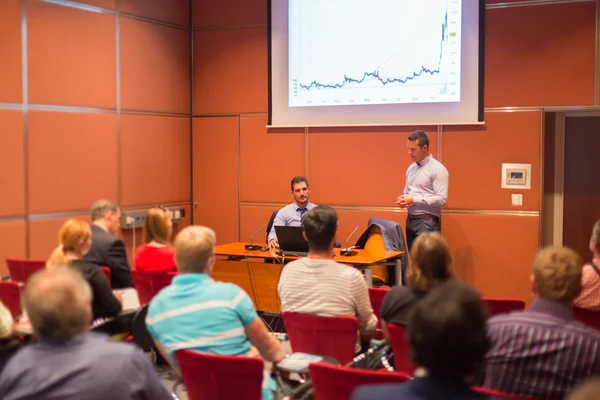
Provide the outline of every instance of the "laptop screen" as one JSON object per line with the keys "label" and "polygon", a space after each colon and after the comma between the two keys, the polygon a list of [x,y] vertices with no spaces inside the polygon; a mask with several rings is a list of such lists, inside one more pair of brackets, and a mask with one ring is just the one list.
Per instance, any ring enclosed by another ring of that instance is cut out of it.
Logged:
{"label": "laptop screen", "polygon": [[280,249],[283,251],[304,252],[308,252],[308,243],[304,238],[302,233],[303,229],[302,227],[288,226],[275,226],[275,230],[279,244]]}

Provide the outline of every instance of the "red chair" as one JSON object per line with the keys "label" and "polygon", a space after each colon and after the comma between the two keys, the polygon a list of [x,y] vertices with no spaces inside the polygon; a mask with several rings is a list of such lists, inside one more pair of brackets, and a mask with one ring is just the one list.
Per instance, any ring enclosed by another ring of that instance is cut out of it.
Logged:
{"label": "red chair", "polygon": [[17,320],[21,313],[20,302],[20,285],[18,282],[10,281],[0,281],[0,301],[8,308],[11,313],[13,320]]}
{"label": "red chair", "polygon": [[404,372],[410,375],[414,373],[416,366],[412,363],[410,353],[410,347],[406,335],[405,327],[396,324],[388,323],[387,326],[389,333],[396,366],[396,370]]}
{"label": "red chair", "polygon": [[188,350],[180,350],[175,352],[175,357],[181,371],[182,380],[190,400],[228,400],[232,399],[261,400],[263,373],[263,360],[256,357],[230,356],[204,354]]}
{"label": "red chair", "polygon": [[379,340],[384,338],[383,332],[381,328],[382,321],[381,320],[380,311],[383,299],[388,292],[390,288],[380,288],[368,287],[370,301],[375,315],[376,315],[378,322],[377,327],[378,325],[376,336],[375,338]]}
{"label": "red chair", "polygon": [[137,270],[132,270],[131,273],[135,288],[138,294],[140,305],[148,304],[157,293],[165,287],[170,285],[173,278],[178,274],[174,272],[158,271],[148,271],[144,272]]}
{"label": "red chair", "polygon": [[487,298],[482,298],[482,299],[489,309],[490,317],[495,315],[508,313],[514,311],[520,311],[525,309],[525,303],[523,300],[515,299],[488,298]]}
{"label": "red chair", "polygon": [[282,316],[284,323],[293,351],[333,357],[343,365],[353,360],[355,352],[355,346],[357,338],[358,324],[357,318],[352,316],[321,317],[313,315],[287,312],[283,312]]}
{"label": "red chair", "polygon": [[309,374],[312,381],[314,392],[314,396],[316,400],[347,400],[351,398],[354,390],[361,385],[391,383],[401,383],[409,380],[411,378],[407,374],[384,371],[378,371],[348,368],[322,363],[313,363],[309,365]]}
{"label": "red chair", "polygon": [[482,387],[474,386],[470,388],[476,392],[486,395],[490,397],[512,400],[536,400],[537,398],[528,397],[509,394],[500,392],[490,389]]}
{"label": "red chair", "polygon": [[25,284],[29,277],[39,270],[45,268],[46,261],[42,260],[37,260],[15,259],[7,258],[6,261],[9,271],[10,276],[13,281],[21,282]]}
{"label": "red chair", "polygon": [[105,266],[101,266],[100,268],[105,276],[109,284],[112,284],[112,274],[110,268]]}
{"label": "red chair", "polygon": [[594,311],[577,307],[573,307],[572,309],[574,317],[576,320],[584,324],[597,330],[600,330],[600,311]]}

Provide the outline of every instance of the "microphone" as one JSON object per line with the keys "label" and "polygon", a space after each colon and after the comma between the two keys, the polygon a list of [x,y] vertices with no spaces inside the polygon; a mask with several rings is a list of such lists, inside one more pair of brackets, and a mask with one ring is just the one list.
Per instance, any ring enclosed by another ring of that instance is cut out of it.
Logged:
{"label": "microphone", "polygon": [[353,252],[348,246],[348,242],[349,240],[357,230],[358,228],[358,226],[357,226],[348,237],[345,244],[346,244],[346,247],[340,251],[340,255],[343,256],[351,256],[357,254],[357,252]]}
{"label": "microphone", "polygon": [[253,238],[255,235],[257,233],[268,225],[269,224],[265,224],[259,228],[251,235],[249,244],[245,245],[245,249],[248,250],[260,250],[262,246],[258,245],[253,245]]}

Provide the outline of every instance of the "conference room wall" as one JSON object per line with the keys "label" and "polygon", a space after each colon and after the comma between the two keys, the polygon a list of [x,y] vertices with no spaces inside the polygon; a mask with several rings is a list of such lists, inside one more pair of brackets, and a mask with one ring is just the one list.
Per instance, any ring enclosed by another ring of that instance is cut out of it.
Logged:
{"label": "conference room wall", "polygon": [[[0,186],[3,192],[0,206],[0,274],[7,274],[4,259],[8,257],[46,258],[57,244],[58,228],[68,218],[79,218],[89,221],[89,208],[94,200],[105,197],[119,201],[123,209],[143,209],[154,204],[180,205],[190,213],[190,11],[189,0],[98,0],[54,2],[39,0],[0,0],[0,152]],[[124,238],[130,254],[133,246],[132,232],[124,232]],[[140,244],[141,234],[138,230],[136,240]]]}
{"label": "conference room wall", "polygon": [[[499,1],[487,1],[486,11],[485,90],[485,126],[445,126],[423,127],[432,134],[435,154],[450,170],[450,189],[448,205],[443,212],[443,233],[452,246],[458,275],[490,296],[512,296],[530,300],[528,278],[531,261],[540,246],[540,190],[544,112],[571,107],[598,107],[598,1]],[[267,2],[263,0],[230,0],[224,1],[194,0],[194,78],[194,125],[205,126],[209,117],[211,126],[201,129],[211,146],[195,145],[194,168],[207,167],[203,157],[211,158],[210,170],[193,177],[194,193],[211,197],[210,209],[197,209],[195,223],[209,223],[216,229],[221,243],[234,240],[247,240],[252,232],[266,222],[272,211],[291,201],[288,182],[293,175],[306,174],[311,184],[315,203],[330,203],[338,209],[340,217],[339,236],[342,240],[358,225],[362,230],[370,216],[379,216],[397,221],[404,227],[405,214],[392,205],[402,188],[408,161],[404,141],[412,127],[370,128],[348,128],[277,130],[266,130],[267,96]],[[502,162],[532,164],[532,185],[530,190],[512,191],[500,188]],[[511,193],[523,193],[523,206],[511,206]],[[224,159],[224,163],[216,163],[215,147]],[[224,194],[214,184],[223,184],[228,188]],[[256,239],[265,240],[261,232]]]}

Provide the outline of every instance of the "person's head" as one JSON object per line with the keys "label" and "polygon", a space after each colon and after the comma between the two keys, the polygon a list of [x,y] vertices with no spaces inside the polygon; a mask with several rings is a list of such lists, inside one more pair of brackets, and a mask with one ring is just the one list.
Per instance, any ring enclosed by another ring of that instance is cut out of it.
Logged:
{"label": "person's head", "polygon": [[208,227],[200,226],[190,226],[185,228],[177,234],[174,242],[176,265],[180,273],[204,273],[210,275],[212,271],[215,261],[215,250],[216,236],[214,231]]}
{"label": "person's head", "polygon": [[91,208],[91,218],[93,223],[101,225],[110,233],[115,234],[118,232],[120,225],[120,218],[121,214],[118,205],[114,201],[106,199],[101,199],[94,203]]}
{"label": "person's head", "polygon": [[479,294],[472,288],[455,280],[451,280],[438,285],[411,309],[407,323],[407,332],[413,360],[416,364],[425,367],[432,378],[461,381],[477,372],[482,367],[485,355],[490,347],[486,329],[487,313]]}
{"label": "person's head", "polygon": [[83,221],[74,219],[70,219],[65,222],[60,229],[58,236],[59,246],[53,251],[46,264],[48,268],[65,265],[68,263],[67,254],[77,258],[81,258],[87,254],[91,248],[92,238],[91,232],[89,224]]}
{"label": "person's head", "polygon": [[408,153],[411,158],[412,162],[420,162],[430,154],[429,143],[429,139],[427,135],[424,131],[420,130],[416,130],[409,135],[407,142]]}
{"label": "person's head", "polygon": [[434,286],[439,283],[453,278],[452,261],[450,250],[444,238],[438,232],[430,232],[419,235],[413,244],[410,254],[411,260],[407,276],[408,285],[414,290],[420,292],[427,292]]}
{"label": "person's head", "polygon": [[575,387],[567,396],[564,400],[594,400],[598,399],[598,395],[600,392],[600,377],[593,377],[586,380]]}
{"label": "person's head", "polygon": [[309,201],[311,189],[306,178],[302,176],[295,176],[291,181],[291,192],[297,205],[303,207],[307,205]]}
{"label": "person's head", "polygon": [[144,239],[145,243],[149,243],[153,241],[163,244],[168,244],[172,233],[172,216],[170,211],[163,207],[154,207],[149,209],[146,215],[144,223]]}
{"label": "person's head", "polygon": [[583,263],[579,255],[569,248],[565,247],[548,247],[538,252],[534,259],[531,278],[532,290],[535,295],[542,299],[556,301],[571,306],[573,302],[580,292],[582,271]]}
{"label": "person's head", "polygon": [[594,253],[594,258],[600,256],[600,220],[595,223],[595,224],[593,228],[589,246],[592,253]]}
{"label": "person's head", "polygon": [[70,268],[59,268],[50,270],[45,270],[35,273],[27,282],[22,298],[23,306],[26,311],[35,335],[41,339],[47,339],[64,340],[87,330],[92,320],[92,311],[91,307],[92,293],[89,285],[78,272]]}
{"label": "person's head", "polygon": [[303,222],[303,233],[309,245],[309,251],[314,252],[325,251],[331,249],[335,243],[338,219],[336,211],[331,207],[327,205],[319,205],[310,210],[305,216]]}

